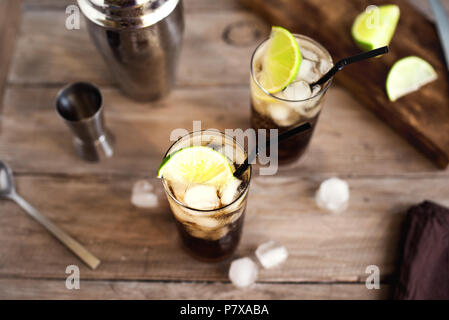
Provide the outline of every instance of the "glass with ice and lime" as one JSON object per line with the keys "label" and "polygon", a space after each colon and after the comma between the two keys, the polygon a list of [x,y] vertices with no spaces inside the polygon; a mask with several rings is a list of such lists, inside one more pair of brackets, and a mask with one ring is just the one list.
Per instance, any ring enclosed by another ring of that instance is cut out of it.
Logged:
{"label": "glass with ice and lime", "polygon": [[331,81],[327,82],[320,86],[311,87],[310,85],[320,79],[333,65],[332,57],[324,47],[312,39],[304,35],[294,34],[280,27],[273,27],[271,36],[257,47],[251,59],[251,124],[254,129],[279,129],[279,134],[308,121],[313,128],[279,143],[278,157],[280,164],[290,163],[300,158],[304,153],[310,141],[324,102],[324,98]]}
{"label": "glass with ice and lime", "polygon": [[165,191],[170,207],[175,219],[182,242],[187,251],[200,260],[211,261],[218,261],[229,257],[236,249],[241,237],[251,174],[251,165],[238,179],[233,175],[237,167],[245,161],[247,154],[242,146],[237,143],[235,139],[217,131],[208,130],[191,133],[181,138],[170,147],[159,169],[158,177],[162,178]]}

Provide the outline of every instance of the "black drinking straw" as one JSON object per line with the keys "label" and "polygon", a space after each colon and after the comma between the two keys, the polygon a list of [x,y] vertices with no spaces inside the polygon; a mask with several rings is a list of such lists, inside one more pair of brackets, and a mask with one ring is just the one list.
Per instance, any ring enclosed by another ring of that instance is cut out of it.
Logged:
{"label": "black drinking straw", "polygon": [[320,79],[316,82],[311,84],[310,87],[312,88],[317,85],[321,85],[325,83],[333,77],[336,73],[344,68],[344,66],[357,62],[378,56],[389,52],[388,45],[380,48],[366,52],[360,54],[345,58],[339,61]]}
{"label": "black drinking straw", "polygon": [[[259,152],[265,149],[270,146],[270,140],[268,140],[266,144],[259,149],[257,144],[255,148],[254,148],[249,156],[245,160],[236,170],[234,173],[234,177],[239,178],[248,168],[250,163],[254,161]],[[309,122],[306,123],[291,129],[284,132],[278,136],[278,142],[280,142],[300,133],[311,129],[312,128]]]}

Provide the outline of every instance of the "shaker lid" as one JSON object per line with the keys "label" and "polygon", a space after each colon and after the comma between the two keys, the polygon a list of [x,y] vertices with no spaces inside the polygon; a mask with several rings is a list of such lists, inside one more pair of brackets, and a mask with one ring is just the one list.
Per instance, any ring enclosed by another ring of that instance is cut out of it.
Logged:
{"label": "shaker lid", "polygon": [[153,25],[166,17],[175,9],[180,0],[77,0],[79,6],[85,16],[90,20],[98,25],[117,29],[134,28],[141,28]]}

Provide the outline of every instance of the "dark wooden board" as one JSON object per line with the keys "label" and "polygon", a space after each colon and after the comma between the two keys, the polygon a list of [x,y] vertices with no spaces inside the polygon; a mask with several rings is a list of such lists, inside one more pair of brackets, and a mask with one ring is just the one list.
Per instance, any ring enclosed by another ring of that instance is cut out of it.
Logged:
{"label": "dark wooden board", "polygon": [[[240,0],[243,4],[259,13],[272,24],[284,26],[294,32],[308,35],[317,40],[329,49],[335,60],[357,53],[359,50],[352,39],[350,30],[355,17],[369,5],[377,5],[395,3],[401,8],[401,17],[394,37],[390,46],[391,52],[384,57],[364,62],[348,67],[336,77],[336,81],[352,93],[357,99],[383,119],[401,135],[427,155],[439,168],[446,168],[449,163],[449,84],[447,70],[443,57],[440,43],[433,24],[406,1],[377,0],[373,1],[359,0],[344,1],[328,0]],[[385,82],[389,69],[399,59],[411,55],[420,56],[432,64],[437,71],[439,79],[416,92],[400,99],[394,103],[389,101],[385,89]],[[330,100],[327,107],[332,107]]]}

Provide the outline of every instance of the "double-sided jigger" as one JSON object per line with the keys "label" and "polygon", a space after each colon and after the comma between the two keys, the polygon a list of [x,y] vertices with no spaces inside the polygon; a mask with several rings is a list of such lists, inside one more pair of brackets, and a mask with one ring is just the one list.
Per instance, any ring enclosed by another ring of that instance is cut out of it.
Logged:
{"label": "double-sided jigger", "polygon": [[76,82],[65,87],[58,93],[56,101],[56,108],[60,116],[64,119],[74,136],[73,141],[78,156],[87,161],[100,161],[101,159],[113,156],[113,137],[106,129],[104,123],[104,114],[102,104],[102,96],[98,88],[91,84],[83,82]]}

